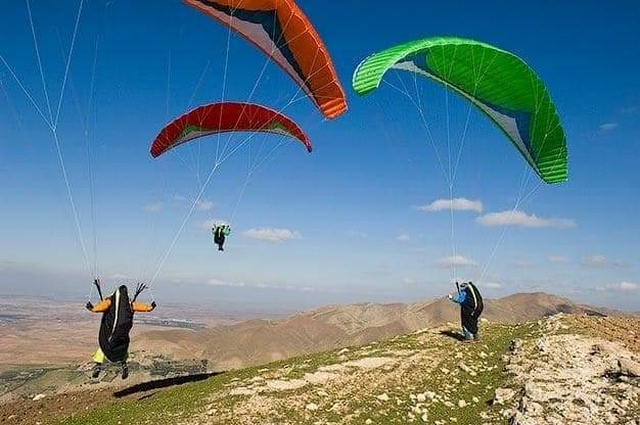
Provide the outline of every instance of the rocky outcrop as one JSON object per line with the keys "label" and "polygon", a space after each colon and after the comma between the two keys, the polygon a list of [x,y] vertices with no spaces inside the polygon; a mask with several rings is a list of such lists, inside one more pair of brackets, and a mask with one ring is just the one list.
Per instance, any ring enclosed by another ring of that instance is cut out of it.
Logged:
{"label": "rocky outcrop", "polygon": [[614,424],[637,425],[640,409],[640,364],[636,356],[618,343],[581,335],[556,333],[563,330],[562,315],[558,315],[541,322],[545,335],[528,341],[514,340],[511,345],[505,371],[512,376],[513,388],[497,389],[494,402],[508,405],[501,413],[512,425],[579,424]]}

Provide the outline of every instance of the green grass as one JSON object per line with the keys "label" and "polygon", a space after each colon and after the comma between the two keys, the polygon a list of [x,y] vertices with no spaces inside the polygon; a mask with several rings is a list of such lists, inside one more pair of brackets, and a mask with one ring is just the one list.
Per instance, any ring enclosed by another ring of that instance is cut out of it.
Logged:
{"label": "green grass", "polygon": [[[537,324],[515,326],[491,325],[482,324],[482,341],[470,343],[462,343],[446,336],[427,333],[398,336],[382,342],[367,345],[366,356],[388,356],[391,351],[410,350],[421,351],[426,349],[434,361],[425,367],[422,374],[420,367],[408,373],[400,374],[398,382],[387,382],[388,387],[376,388],[375,393],[367,394],[354,393],[343,399],[332,394],[327,398],[315,394],[322,387],[309,385],[300,389],[270,393],[268,397],[276,407],[278,423],[312,424],[316,421],[359,424],[370,418],[375,424],[405,424],[408,420],[408,414],[416,403],[409,395],[431,390],[440,395],[447,384],[453,385],[449,398],[454,407],[448,407],[440,401],[422,403],[428,412],[428,423],[457,417],[457,424],[473,424],[486,422],[479,415],[484,410],[497,414],[490,405],[495,389],[507,385],[507,376],[502,373],[504,365],[500,357],[507,352],[510,341],[514,338],[528,339],[538,334]],[[337,354],[340,350],[308,355],[217,375],[206,380],[160,391],[149,397],[114,401],[96,410],[56,422],[57,424],[76,425],[172,424],[195,415],[202,415],[210,408],[229,413],[240,406],[247,396],[225,396],[228,384],[233,380],[245,381],[256,376],[273,376],[275,371],[288,367],[288,373],[277,375],[281,379],[302,378],[305,373],[313,373],[318,367],[363,357],[361,348],[350,347],[341,357]],[[477,376],[471,376],[457,367],[461,361],[469,366],[479,364],[492,370],[477,370]],[[341,413],[328,411],[328,407],[338,400],[351,417],[347,418]],[[210,417],[211,423],[234,424],[216,413]],[[307,402],[317,403],[322,408],[314,412],[303,409]],[[266,419],[275,420],[273,413],[267,418],[256,414],[255,422],[259,423]],[[385,391],[390,400],[381,402],[375,396]],[[469,404],[460,409],[457,402],[462,399]],[[415,423],[421,423],[420,414],[415,414]],[[286,407],[292,403],[302,407],[294,409]],[[487,354],[485,358],[478,357],[481,350]],[[442,373],[441,368],[449,369],[450,373]],[[426,373],[432,366],[436,366],[431,373]],[[455,377],[461,381],[453,386]],[[477,403],[472,402],[473,397],[479,398]],[[461,353],[461,358],[456,358],[456,353]],[[269,369],[261,373],[259,369]]]}
{"label": "green grass", "polygon": [[[407,391],[403,388],[399,391],[386,391],[390,398],[389,407],[381,409],[367,399],[351,402],[349,410],[365,412],[358,419],[354,419],[353,423],[361,423],[368,418],[376,424],[396,424],[405,423],[409,420],[408,411],[418,403],[410,400],[410,393],[417,393],[431,391],[442,395],[447,384],[452,386],[447,401],[453,404],[453,407],[447,406],[444,402],[437,399],[433,402],[428,401],[421,404],[427,410],[428,424],[442,419],[450,424],[450,418],[455,417],[458,424],[475,424],[485,422],[480,416],[480,412],[491,409],[490,405],[495,389],[506,385],[507,378],[502,372],[504,365],[501,359],[502,354],[507,352],[510,341],[514,338],[529,338],[537,330],[535,326],[508,327],[495,325],[484,330],[482,342],[462,343],[447,338],[442,345],[443,357],[433,372],[417,379],[411,384],[413,391]],[[481,360],[484,367],[493,369],[489,371],[477,371],[477,376],[470,376],[457,366],[461,361],[468,366],[481,362],[477,354],[483,351],[488,355]],[[420,346],[416,336],[410,335],[382,344],[391,348],[397,342],[416,349]],[[415,422],[422,423],[421,414],[414,413]],[[458,407],[458,400],[463,400],[468,404],[463,408]],[[405,402],[399,406],[395,403],[395,397]],[[462,358],[455,358],[456,351],[462,353]],[[479,400],[476,404],[472,402],[474,396]],[[455,383],[454,378],[459,378],[460,383]],[[446,369],[448,374],[441,370]]]}

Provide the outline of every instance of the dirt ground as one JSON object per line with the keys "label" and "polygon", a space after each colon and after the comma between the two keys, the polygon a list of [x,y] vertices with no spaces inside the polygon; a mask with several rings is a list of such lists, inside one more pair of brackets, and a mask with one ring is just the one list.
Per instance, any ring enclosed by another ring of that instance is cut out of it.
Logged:
{"label": "dirt ground", "polygon": [[114,389],[103,389],[49,396],[37,401],[29,400],[21,400],[7,403],[0,406],[0,423],[10,425],[30,425],[39,424],[44,425],[54,420],[63,418],[76,413],[92,410],[101,406],[114,399]]}
{"label": "dirt ground", "polygon": [[136,376],[132,374],[127,381],[120,381],[116,384],[101,388],[78,390],[62,394],[48,395],[36,401],[29,399],[21,399],[0,404],[0,425],[46,425],[83,412],[94,410],[111,402],[132,399],[136,400],[143,399],[170,388],[190,382],[194,382],[206,379],[217,374],[217,372],[211,372],[165,378],[154,378],[147,376]]}
{"label": "dirt ground", "polygon": [[[161,391],[172,386],[182,384],[177,377],[172,380],[161,380],[138,384],[131,381],[126,384],[121,384],[117,387],[87,390],[71,393],[49,396],[37,401],[29,400],[19,400],[0,405],[0,424],[7,425],[46,425],[54,421],[76,414],[95,409],[112,401],[131,398],[138,399],[157,391]],[[640,353],[640,319],[613,317],[600,317],[573,316],[565,318],[565,323],[574,325],[578,329],[583,329],[590,334],[599,336],[605,339],[622,342],[631,352]],[[205,375],[197,379],[206,379]]]}
{"label": "dirt ground", "polygon": [[570,316],[569,323],[574,323],[576,327],[586,329],[590,334],[601,337],[608,340],[621,342],[626,348],[635,353],[640,353],[640,319],[635,318],[613,317]]}

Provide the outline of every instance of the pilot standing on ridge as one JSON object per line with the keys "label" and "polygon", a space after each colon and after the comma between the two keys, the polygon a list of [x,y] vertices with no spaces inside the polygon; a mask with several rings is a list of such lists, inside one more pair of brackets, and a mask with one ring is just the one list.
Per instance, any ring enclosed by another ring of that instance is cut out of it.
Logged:
{"label": "pilot standing on ridge", "polygon": [[451,301],[461,306],[461,318],[462,334],[465,340],[479,340],[479,335],[478,320],[483,311],[483,299],[474,283],[470,282],[460,284],[460,288],[459,293],[455,296],[450,294],[448,297]]}

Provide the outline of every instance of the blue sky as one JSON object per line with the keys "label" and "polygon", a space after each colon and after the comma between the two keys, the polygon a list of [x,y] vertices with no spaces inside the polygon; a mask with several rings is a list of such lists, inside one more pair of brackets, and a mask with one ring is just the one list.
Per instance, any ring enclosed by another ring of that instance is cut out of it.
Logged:
{"label": "blue sky", "polygon": [[[326,43],[348,97],[349,111],[332,122],[325,121],[310,100],[301,97],[294,82],[255,48],[197,11],[175,0],[150,7],[142,2],[112,1],[68,1],[54,7],[47,2],[5,2],[0,5],[0,155],[1,195],[0,293],[50,293],[82,298],[96,269],[108,286],[137,279],[152,280],[157,300],[232,300],[240,305],[304,308],[328,302],[379,301],[415,301],[450,293],[452,277],[475,280],[489,298],[517,292],[545,291],[592,304],[636,310],[640,297],[639,190],[640,104],[638,24],[640,9],[633,1],[617,2],[615,8],[592,0],[577,7],[564,4],[523,4],[513,9],[512,2],[496,1],[480,6],[462,2],[407,2],[393,9],[383,2],[343,1],[329,7],[324,2],[298,1]],[[421,104],[441,155],[447,161],[447,137],[452,140],[454,159],[463,139],[463,147],[453,192],[462,210],[454,211],[453,238],[450,209],[438,210],[436,201],[451,198],[417,109],[406,96],[387,85],[360,99],[350,87],[351,72],[364,56],[401,42],[436,35],[453,35],[478,39],[518,54],[546,81],[568,138],[570,177],[563,185],[539,185],[513,147],[485,118],[437,85],[390,72],[387,82],[406,87],[409,95]],[[213,166],[219,144],[216,136],[199,140],[153,160],[148,153],[150,143],[165,123],[192,107],[222,99],[245,100],[249,99],[283,111],[303,127],[315,145],[312,155],[290,140],[260,135],[243,144],[247,134],[220,137],[220,146],[240,147],[213,175],[193,213],[179,230]],[[231,220],[233,230],[224,253],[215,252],[207,226],[215,219]],[[78,231],[56,147],[57,137],[80,225]],[[524,176],[526,197],[511,216]],[[53,123],[61,106],[54,134],[34,105]],[[248,166],[261,165],[249,176]]]}

